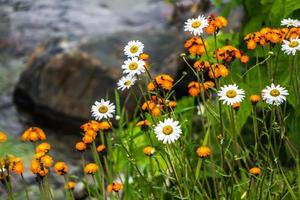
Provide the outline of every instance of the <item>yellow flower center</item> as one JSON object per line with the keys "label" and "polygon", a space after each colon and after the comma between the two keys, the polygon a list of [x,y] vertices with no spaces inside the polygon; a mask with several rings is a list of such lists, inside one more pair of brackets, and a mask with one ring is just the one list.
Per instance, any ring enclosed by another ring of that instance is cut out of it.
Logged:
{"label": "yellow flower center", "polygon": [[197,28],[201,26],[201,22],[199,21],[194,21],[192,24],[193,29],[194,28]]}
{"label": "yellow flower center", "polygon": [[129,80],[128,80],[123,84],[126,86],[130,86],[131,85],[131,81]]}
{"label": "yellow flower center", "polygon": [[129,64],[129,69],[132,70],[136,70],[138,68],[138,64],[135,62],[133,62]]}
{"label": "yellow flower center", "polygon": [[270,95],[276,97],[280,95],[280,91],[276,89],[274,89],[270,91]]}
{"label": "yellow flower center", "polygon": [[99,112],[102,113],[106,113],[108,111],[108,107],[106,106],[100,106],[98,109]]}
{"label": "yellow flower center", "polygon": [[162,130],[163,134],[168,135],[172,134],[173,130],[173,127],[169,125],[166,126],[162,128],[164,129]]}
{"label": "yellow flower center", "polygon": [[289,47],[294,48],[298,46],[300,44],[296,41],[292,41],[289,43]]}
{"label": "yellow flower center", "polygon": [[139,49],[139,47],[135,45],[134,45],[130,47],[130,52],[132,53],[136,53]]}
{"label": "yellow flower center", "polygon": [[229,90],[226,92],[226,96],[229,98],[233,98],[237,96],[237,94],[235,90]]}

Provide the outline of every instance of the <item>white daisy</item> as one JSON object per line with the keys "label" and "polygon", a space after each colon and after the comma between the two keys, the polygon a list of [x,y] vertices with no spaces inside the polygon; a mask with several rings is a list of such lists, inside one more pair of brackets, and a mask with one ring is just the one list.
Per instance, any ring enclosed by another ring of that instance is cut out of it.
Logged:
{"label": "white daisy", "polygon": [[285,40],[283,40],[282,48],[281,48],[283,52],[289,55],[291,54],[294,55],[296,54],[296,51],[300,51],[300,39],[296,38],[292,39],[289,40],[291,41]]}
{"label": "white daisy", "polygon": [[92,115],[97,120],[112,118],[114,113],[115,113],[115,105],[108,100],[109,101],[105,101],[104,99],[101,99],[100,102],[96,101],[95,102],[91,109]]}
{"label": "white daisy", "polygon": [[208,22],[208,20],[202,15],[203,16],[199,16],[196,18],[189,19],[185,22],[184,31],[188,31],[195,35],[195,36],[200,35],[203,33],[203,29],[209,25]]}
{"label": "white daisy", "polygon": [[239,89],[236,84],[231,84],[233,85],[226,85],[222,87],[220,91],[218,91],[218,95],[223,102],[223,104],[226,104],[231,106],[235,103],[240,103],[243,99],[245,97],[245,93],[243,89]]}
{"label": "white daisy", "polygon": [[199,105],[197,105],[197,115],[201,116],[202,115],[204,114],[205,110],[205,106],[204,105],[199,103]]}
{"label": "white daisy", "polygon": [[262,90],[262,96],[263,100],[267,103],[271,105],[275,105],[277,106],[281,104],[286,100],[286,96],[288,95],[288,91],[284,88],[279,85],[277,85],[277,86],[272,83],[271,86],[267,86],[266,88]]}
{"label": "white daisy", "polygon": [[284,19],[281,21],[281,25],[283,26],[292,27],[300,27],[300,21],[298,20],[293,19],[289,18],[288,19]]}
{"label": "white daisy", "polygon": [[118,81],[117,86],[118,84],[118,89],[122,91],[126,90],[124,89],[129,89],[130,87],[134,85],[135,81],[137,80],[136,78],[129,75],[125,76],[124,76]]}
{"label": "white daisy", "polygon": [[122,64],[122,69],[124,69],[123,73],[125,73],[131,76],[138,75],[145,72],[145,62],[141,60],[140,60],[136,57],[132,57],[134,58],[129,58],[125,61],[124,62],[123,66]]}
{"label": "white daisy", "polygon": [[154,129],[155,134],[159,141],[163,141],[164,144],[168,143],[170,144],[172,143],[179,138],[182,133],[181,127],[178,121],[174,121],[172,118],[168,118],[163,121],[159,122]]}
{"label": "white daisy", "polygon": [[133,41],[129,41],[127,45],[125,46],[124,51],[125,55],[127,55],[129,57],[135,57],[139,56],[142,52],[143,53],[144,44],[141,42],[137,40],[131,40]]}

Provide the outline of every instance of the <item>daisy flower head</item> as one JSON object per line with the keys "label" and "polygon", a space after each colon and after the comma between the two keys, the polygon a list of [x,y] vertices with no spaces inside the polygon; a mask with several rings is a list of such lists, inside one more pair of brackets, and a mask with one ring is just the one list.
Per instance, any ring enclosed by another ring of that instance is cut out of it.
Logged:
{"label": "daisy flower head", "polygon": [[192,33],[193,35],[197,36],[202,34],[203,33],[203,29],[207,27],[209,24],[208,25],[208,20],[202,15],[203,16],[199,16],[196,18],[188,19],[185,23],[184,27],[184,31],[188,31]]}
{"label": "daisy flower head", "polygon": [[181,127],[178,121],[174,121],[172,118],[168,118],[163,121],[160,121],[156,126],[154,129],[154,131],[158,140],[163,142],[164,144],[168,143],[170,144],[177,140],[180,136],[182,133]]}
{"label": "daisy flower head", "polygon": [[300,21],[295,19],[287,18],[288,19],[284,19],[281,21],[281,25],[283,26],[292,27],[300,27]]}
{"label": "daisy flower head", "polygon": [[289,94],[287,90],[279,85],[276,86],[276,85],[272,83],[271,86],[267,86],[266,88],[262,90],[262,98],[267,104],[271,105],[275,105],[277,106],[281,104],[285,101],[286,101],[286,96]]}
{"label": "daisy flower head", "polygon": [[294,55],[296,54],[296,51],[300,51],[300,39],[298,39],[298,37],[293,39],[291,37],[290,41],[286,40],[283,40],[282,48],[281,48],[283,52],[289,55],[291,54]]}
{"label": "daisy flower head", "polygon": [[125,91],[123,90],[128,89],[134,85],[136,80],[138,80],[134,77],[129,75],[125,76],[124,76],[118,81],[117,86],[118,84],[118,89],[122,91]]}
{"label": "daisy flower head", "polygon": [[140,60],[136,57],[132,57],[134,58],[127,58],[129,59],[125,60],[123,66],[122,64],[123,73],[130,75],[130,76],[139,75],[145,72],[145,62],[142,60]]}
{"label": "daisy flower head", "polygon": [[233,84],[229,85],[222,86],[220,91],[218,91],[218,95],[223,102],[223,104],[227,104],[227,105],[231,106],[236,103],[240,103],[243,99],[245,97],[245,93],[243,89],[239,89],[237,85],[236,84]]}
{"label": "daisy flower head", "polygon": [[129,57],[136,57],[140,55],[142,53],[143,53],[144,44],[141,42],[137,40],[131,40],[133,41],[129,41],[127,45],[125,46],[124,51],[125,55]]}
{"label": "daisy flower head", "polygon": [[114,113],[115,113],[115,105],[108,100],[108,101],[103,100],[105,99],[101,99],[99,103],[99,101],[95,101],[95,102],[91,109],[92,115],[96,120],[100,120],[105,119],[112,118]]}

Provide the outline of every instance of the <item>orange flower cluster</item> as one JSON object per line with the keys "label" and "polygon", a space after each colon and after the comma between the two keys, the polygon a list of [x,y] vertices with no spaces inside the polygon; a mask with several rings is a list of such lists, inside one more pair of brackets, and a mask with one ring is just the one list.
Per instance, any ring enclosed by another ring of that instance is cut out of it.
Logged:
{"label": "orange flower cluster", "polygon": [[157,86],[163,89],[164,90],[168,91],[172,89],[174,80],[173,79],[172,77],[166,74],[163,74],[159,75],[154,78],[154,82],[150,82],[147,86],[147,88],[150,92],[151,91],[155,90],[156,86]]}
{"label": "orange flower cluster", "polygon": [[[142,110],[144,111],[148,110],[152,115],[156,117],[159,116],[164,109],[168,109],[176,107],[176,103],[177,102],[168,100],[165,102],[163,102],[164,101],[160,98],[156,96],[151,96],[151,99],[146,102],[144,102],[142,106]],[[164,103],[165,103],[167,105],[165,106]],[[166,106],[168,107],[166,108],[165,108]]]}
{"label": "orange flower cluster", "polygon": [[190,54],[194,56],[198,55],[202,55],[205,54],[205,47],[208,48],[208,46],[207,42],[202,42],[201,38],[197,37],[193,37],[189,39],[185,42],[184,47],[185,48],[187,49]]}
{"label": "orange flower cluster", "polygon": [[107,187],[107,191],[110,192],[114,191],[115,192],[119,192],[123,187],[122,183],[118,182],[113,182],[113,183],[108,185]]}
{"label": "orange flower cluster", "polygon": [[204,91],[214,87],[216,85],[211,81],[207,81],[203,83],[195,82],[190,82],[188,86],[188,91],[191,96],[197,96],[200,92],[204,92]]}
{"label": "orange flower cluster", "polygon": [[49,172],[49,168],[53,165],[53,158],[49,155],[48,154],[50,150],[51,147],[50,144],[46,143],[40,143],[36,148],[36,153],[31,163],[30,169],[32,172],[32,173],[37,175],[38,176],[42,177],[46,176]]}
{"label": "orange flower cluster", "polygon": [[243,54],[241,51],[234,47],[229,45],[225,46],[221,47],[223,48],[218,48],[214,53],[214,57],[221,61],[226,62],[231,62],[235,60],[235,58],[240,59],[241,62],[244,63],[248,62],[249,61],[249,57],[248,56]]}
{"label": "orange flower cluster", "polygon": [[228,23],[227,19],[221,16],[210,15],[207,19],[208,19],[209,24],[210,25],[205,28],[205,32],[208,34],[211,34],[218,33],[218,31],[222,28],[226,27],[228,24]]}
{"label": "orange flower cluster", "polygon": [[34,142],[44,140],[46,139],[46,136],[43,130],[37,127],[33,127],[29,128],[22,134],[21,139],[23,141],[29,141]]}
{"label": "orange flower cluster", "polygon": [[7,137],[5,133],[0,131],[0,143],[2,143],[6,141],[7,139]]}
{"label": "orange flower cluster", "polygon": [[87,174],[95,174],[99,169],[98,165],[94,163],[88,163],[90,164],[86,164],[84,168],[84,172]]}
{"label": "orange flower cluster", "polygon": [[295,38],[300,36],[300,28],[262,28],[260,31],[252,33],[247,34],[244,38],[247,44],[247,48],[251,50],[255,49],[258,45],[264,46],[268,44],[272,44],[281,43],[283,39],[290,39]]}
{"label": "orange flower cluster", "polygon": [[9,175],[9,173],[7,172],[11,171],[15,174],[20,175],[25,171],[25,167],[23,163],[20,158],[13,155],[9,155],[4,158],[5,159],[0,158],[0,180],[1,180]]}
{"label": "orange flower cluster", "polygon": [[[82,139],[82,140],[84,144],[91,144],[95,139],[97,135],[99,130],[106,130],[110,129],[112,125],[111,122],[107,121],[103,121],[99,122],[93,120],[83,124],[80,128],[84,131],[84,135]],[[83,151],[86,149],[86,145],[84,145],[81,143],[77,143],[76,145],[76,149],[79,151]]]}

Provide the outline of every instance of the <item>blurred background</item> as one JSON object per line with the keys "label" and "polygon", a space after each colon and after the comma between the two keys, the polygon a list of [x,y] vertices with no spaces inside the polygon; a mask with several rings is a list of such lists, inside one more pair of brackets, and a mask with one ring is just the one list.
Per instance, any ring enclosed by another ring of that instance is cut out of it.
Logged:
{"label": "blurred background", "polygon": [[[188,18],[202,14],[207,16],[213,13],[227,17],[229,24],[226,31],[233,33],[241,30],[241,34],[256,30],[263,24],[274,24],[281,20],[278,14],[272,16],[272,2],[278,4],[278,0],[273,1],[209,0],[43,0],[0,0],[0,131],[7,133],[10,138],[10,142],[0,147],[0,156],[6,155],[8,151],[22,157],[29,162],[32,156],[28,154],[30,147],[19,142],[19,137],[29,126],[38,126],[44,129],[53,148],[56,160],[64,160],[70,164],[72,170],[76,171],[78,156],[73,148],[75,143],[80,137],[79,125],[90,119],[90,109],[95,100],[106,97],[113,99],[113,94],[117,80],[122,76],[121,67],[124,59],[123,48],[129,40],[139,40],[145,44],[145,52],[150,54],[151,71],[155,74],[162,73],[167,73],[175,77],[180,77],[185,68],[179,56],[183,51],[183,42],[190,36],[183,32],[183,23]],[[34,181],[34,176],[27,171],[25,175],[25,179]],[[179,97],[186,94],[179,86],[176,92]],[[291,1],[295,3],[293,7],[297,6],[297,1]],[[122,92],[123,99],[127,94]]]}

